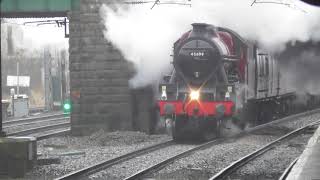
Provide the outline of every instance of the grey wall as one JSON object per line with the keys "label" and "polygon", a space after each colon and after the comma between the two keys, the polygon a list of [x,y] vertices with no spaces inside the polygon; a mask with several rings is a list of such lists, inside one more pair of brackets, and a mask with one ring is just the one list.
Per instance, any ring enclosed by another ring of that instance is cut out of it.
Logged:
{"label": "grey wall", "polygon": [[69,21],[70,19],[69,29],[70,79],[71,96],[73,105],[73,110],[71,115],[72,129],[72,134],[87,134],[102,128],[108,130],[128,130],[132,128],[132,120],[131,99],[130,90],[128,85],[128,81],[133,72],[129,70],[131,66],[125,61],[120,52],[113,47],[104,37],[103,32],[104,27],[99,16],[99,9],[102,4],[111,2],[107,0],[81,0],[80,11],[74,11],[69,14]]}

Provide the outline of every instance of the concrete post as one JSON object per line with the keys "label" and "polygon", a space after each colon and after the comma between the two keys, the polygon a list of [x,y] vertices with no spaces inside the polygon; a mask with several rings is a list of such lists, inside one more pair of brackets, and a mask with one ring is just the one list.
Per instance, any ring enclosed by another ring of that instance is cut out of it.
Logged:
{"label": "concrete post", "polygon": [[[4,131],[2,129],[2,122],[4,118],[4,115],[6,115],[6,112],[5,114],[3,113],[7,111],[3,111],[4,107],[3,108],[2,97],[2,83],[0,83],[0,87],[1,91],[0,95],[2,110],[2,117],[0,121],[0,137],[4,137],[6,135]],[[0,68],[1,76],[2,74],[1,70],[2,71],[1,69],[3,68]],[[1,64],[1,59],[3,58],[0,58],[0,62]]]}
{"label": "concrete post", "polygon": [[7,109],[9,105],[9,102],[7,101],[2,100],[1,102],[2,110],[2,117],[0,121],[0,137],[5,137],[6,135],[7,134],[3,131],[2,126],[3,119],[4,121],[7,117]]}

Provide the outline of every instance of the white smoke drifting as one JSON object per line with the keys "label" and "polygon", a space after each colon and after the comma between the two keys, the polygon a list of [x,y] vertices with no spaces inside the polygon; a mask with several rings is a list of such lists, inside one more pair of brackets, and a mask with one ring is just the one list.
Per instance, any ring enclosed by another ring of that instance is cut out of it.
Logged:
{"label": "white smoke drifting", "polygon": [[104,5],[101,9],[101,14],[106,28],[105,37],[115,45],[123,54],[127,60],[131,61],[135,64],[138,74],[131,80],[131,84],[135,87],[140,87],[151,83],[159,79],[162,73],[165,73],[170,64],[173,44],[182,34],[191,28],[190,24],[197,22],[203,22],[232,29],[237,32],[246,39],[258,42],[262,47],[270,51],[279,52],[283,50],[287,42],[301,41],[304,42],[311,40],[316,41],[320,41],[320,9],[297,1],[291,1],[297,8],[292,8],[287,6],[274,4],[256,4],[251,7],[252,0],[193,0],[192,7],[175,5],[157,5],[151,10],[151,4],[137,5],[124,8],[119,6],[116,11]]}
{"label": "white smoke drifting", "polygon": [[301,93],[320,94],[320,70],[319,72],[320,64],[320,52],[316,53],[315,51],[310,50],[306,50],[301,52],[298,56],[287,59],[286,62],[281,62],[282,71],[283,76],[286,80],[285,79],[286,84],[289,89],[292,89]]}

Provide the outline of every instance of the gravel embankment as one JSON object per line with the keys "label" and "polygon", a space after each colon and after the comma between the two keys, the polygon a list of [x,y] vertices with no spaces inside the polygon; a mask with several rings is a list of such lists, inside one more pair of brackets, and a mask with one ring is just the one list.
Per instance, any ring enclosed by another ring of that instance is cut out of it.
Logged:
{"label": "gravel embankment", "polygon": [[[157,179],[207,179],[229,165],[234,161],[248,154],[261,147],[285,134],[289,131],[303,126],[320,119],[320,113],[309,115],[309,116],[298,118],[289,122],[281,123],[277,126],[270,127],[266,130],[254,133],[240,138],[227,143],[223,143],[219,145],[213,146],[205,150],[199,151],[190,156],[183,158],[168,166],[163,169],[157,173],[152,175]],[[292,156],[293,159],[297,157],[300,153],[293,153]],[[308,138],[306,138],[304,143],[306,143]]]}
{"label": "gravel embankment", "polygon": [[110,159],[144,147],[170,140],[170,137],[166,135],[149,135],[139,132],[125,131],[119,132],[119,131],[108,133],[102,131],[98,131],[90,136],[78,137],[67,136],[50,138],[38,142],[38,154],[40,154],[39,159],[45,159],[56,158],[60,159],[60,164],[55,164],[39,166],[36,167],[23,178],[29,180],[52,179],[82,168],[98,163],[104,160]]}

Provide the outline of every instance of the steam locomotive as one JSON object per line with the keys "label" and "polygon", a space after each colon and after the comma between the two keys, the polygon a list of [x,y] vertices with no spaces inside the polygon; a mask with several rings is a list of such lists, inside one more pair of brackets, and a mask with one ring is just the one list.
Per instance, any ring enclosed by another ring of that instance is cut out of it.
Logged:
{"label": "steam locomotive", "polygon": [[171,74],[164,76],[163,81],[159,86],[159,99],[157,103],[160,112],[160,116],[165,122],[166,127],[172,135],[174,140],[179,140],[183,139],[189,135],[194,136],[199,136],[205,138],[219,135],[226,123],[230,121],[242,127],[249,125],[257,125],[273,119],[277,116],[282,116],[290,113],[294,108],[294,102],[297,98],[295,92],[285,87],[285,81],[281,75],[279,67],[274,57],[260,49],[255,44],[244,39],[238,34],[232,30],[203,23],[194,23],[191,30],[182,35],[174,44],[173,51],[173,69]]}

